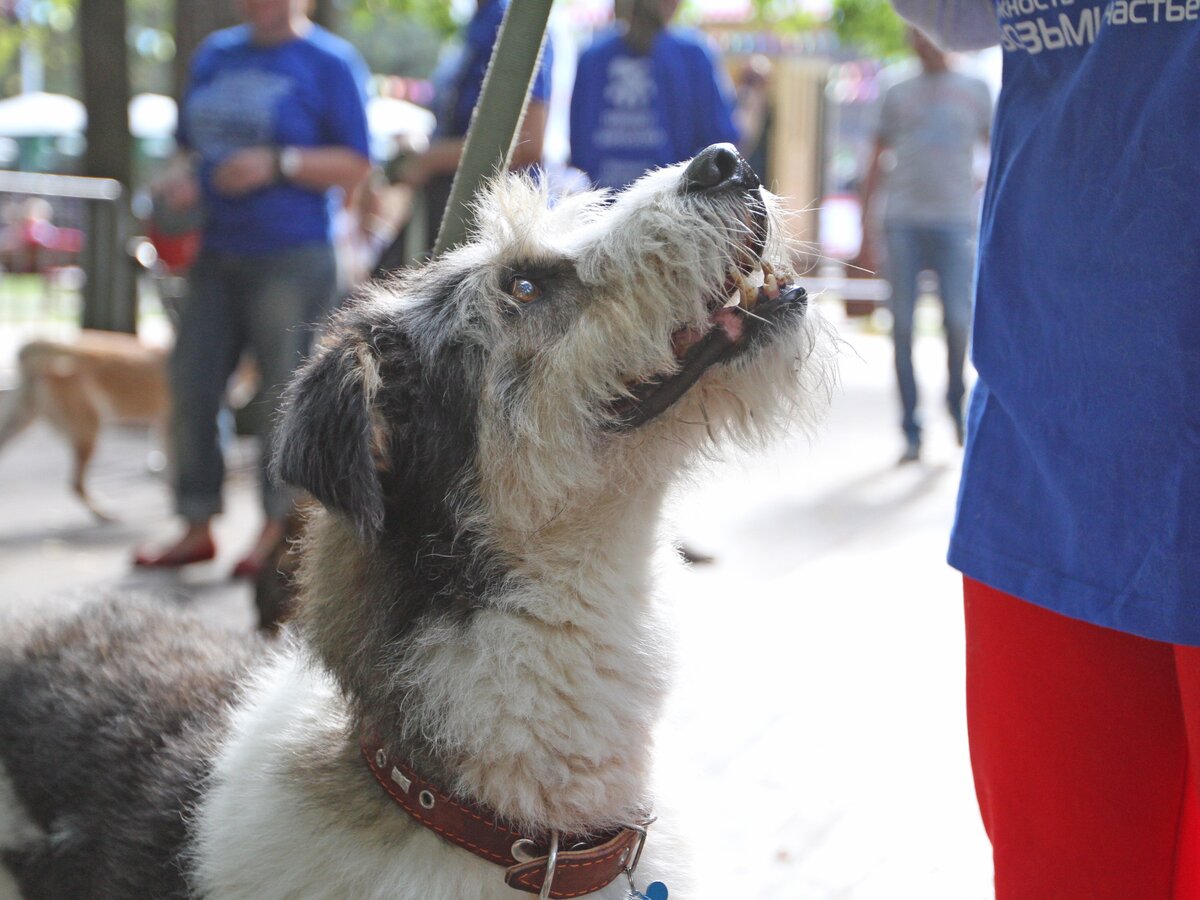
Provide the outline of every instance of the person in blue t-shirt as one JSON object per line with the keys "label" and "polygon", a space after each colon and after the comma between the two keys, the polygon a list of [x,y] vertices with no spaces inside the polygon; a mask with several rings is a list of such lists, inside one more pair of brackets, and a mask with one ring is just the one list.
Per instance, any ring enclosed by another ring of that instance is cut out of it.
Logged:
{"label": "person in blue t-shirt", "polygon": [[[426,249],[432,248],[448,199],[474,109],[482,92],[482,86],[509,0],[477,0],[476,12],[462,31],[462,47],[442,63],[434,74],[434,108],[437,124],[429,149],[404,165],[399,175],[400,182],[424,191]],[[550,98],[553,46],[548,34],[542,50],[541,63],[531,86],[529,99],[509,164],[514,169],[525,169],[541,163]],[[386,260],[394,259],[395,252],[390,250],[380,268],[396,268]]]}
{"label": "person in blue t-shirt", "polygon": [[732,85],[705,37],[692,31],[668,27],[679,0],[626,0],[617,4],[617,25],[580,53],[570,107],[570,143],[572,164],[586,173],[596,187],[622,189],[650,169],[685,161],[713,143],[738,143]]}
{"label": "person in blue t-shirt", "polygon": [[[168,205],[178,208],[200,201],[205,215],[201,249],[191,271],[170,368],[173,397],[172,430],[177,511],[186,522],[185,534],[164,549],[139,550],[135,562],[145,567],[176,567],[214,558],[216,552],[210,522],[221,509],[223,463],[216,422],[228,380],[245,349],[252,350],[260,381],[258,420],[265,454],[269,452],[273,411],[289,375],[310,347],[311,327],[331,310],[337,291],[332,235],[332,207],[342,192],[349,193],[370,171],[365,105],[366,66],[350,45],[311,22],[306,16],[307,0],[238,0],[244,24],[212,34],[196,52],[181,111],[178,141],[186,155],[158,187]],[[294,504],[291,492],[270,482],[265,469],[261,488],[266,521],[255,547],[234,567],[235,576],[254,576],[284,535],[284,523]]]}
{"label": "person in blue t-shirt", "polygon": [[964,574],[968,732],[979,806],[993,846],[997,899],[1111,900],[1200,897],[1200,355],[1200,20],[1195,3],[1138,4],[1114,0],[1038,3],[985,0],[893,0],[899,11],[944,44],[965,49],[999,42],[1005,61],[981,225],[972,356],[980,377],[970,400],[963,474],[948,560]]}

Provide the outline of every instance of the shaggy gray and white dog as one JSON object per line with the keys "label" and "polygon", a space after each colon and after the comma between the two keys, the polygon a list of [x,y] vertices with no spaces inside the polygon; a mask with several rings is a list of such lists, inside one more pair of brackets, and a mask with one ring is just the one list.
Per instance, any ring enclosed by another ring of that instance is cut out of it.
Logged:
{"label": "shaggy gray and white dog", "polygon": [[[283,647],[269,652],[168,611],[131,603],[100,602],[66,621],[32,626],[0,653],[0,896],[71,898],[402,898],[452,900],[521,896],[505,884],[505,861],[491,862],[450,843],[395,805],[367,761],[404,759],[422,778],[527,835],[526,856],[548,856],[550,835],[601,836],[661,814],[644,844],[635,880],[667,882],[673,897],[687,897],[685,858],[649,783],[652,734],[666,690],[668,665],[652,587],[657,523],[665,491],[688,463],[721,441],[757,445],[826,395],[818,335],[793,274],[775,202],[732,148],[717,145],[689,163],[651,173],[620,195],[587,194],[549,207],[541,190],[518,176],[496,180],[478,206],[479,230],[470,243],[366,296],[335,319],[318,351],[292,384],[281,423],[277,472],[322,502],[306,531],[299,614]],[[594,896],[625,897],[631,883],[622,875]]]}

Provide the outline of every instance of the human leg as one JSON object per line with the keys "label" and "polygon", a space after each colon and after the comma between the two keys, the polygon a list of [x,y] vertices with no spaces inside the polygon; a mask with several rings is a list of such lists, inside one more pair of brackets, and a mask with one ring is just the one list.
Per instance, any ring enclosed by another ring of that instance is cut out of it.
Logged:
{"label": "human leg", "polygon": [[943,310],[943,321],[947,344],[948,385],[946,400],[961,445],[963,438],[964,371],[971,324],[974,257],[972,229],[965,227],[941,227],[930,232],[932,265],[938,277],[940,298]]}
{"label": "human leg", "polygon": [[890,308],[893,320],[892,331],[894,350],[894,362],[902,409],[902,427],[908,447],[904,459],[916,459],[921,437],[921,429],[917,408],[918,397],[912,358],[913,329],[915,306],[917,298],[917,279],[921,266],[921,258],[919,236],[915,227],[899,224],[890,224],[884,229],[888,256],[887,271],[891,291]]}
{"label": "human leg", "polygon": [[176,342],[168,365],[172,396],[170,435],[173,451],[176,510],[188,525],[183,536],[163,551],[139,551],[135,561],[141,566],[172,567],[210,559],[216,554],[208,522],[220,511],[224,464],[217,422],[225,387],[240,354],[244,337],[237,312],[238,294],[222,258],[202,255],[192,270],[187,297],[182,306]]}
{"label": "human leg", "polygon": [[1172,646],[1066,618],[967,579],[964,584],[967,655],[967,710],[972,764],[981,814],[994,847],[996,900],[1170,900],[1187,752]]}
{"label": "human leg", "polygon": [[1200,647],[1176,645],[1175,656],[1188,743],[1189,775],[1184,804],[1183,821],[1177,846],[1174,900],[1198,900],[1200,896]]}
{"label": "human leg", "polygon": [[332,249],[324,245],[309,245],[277,253],[254,262],[254,269],[245,273],[251,288],[245,309],[249,340],[259,367],[261,387],[255,402],[260,407],[255,411],[264,462],[262,469],[262,498],[265,516],[265,524],[256,546],[238,566],[235,575],[253,575],[284,535],[285,523],[294,506],[294,498],[290,489],[274,483],[265,464],[272,451],[274,418],[283,391],[292,373],[310,349],[315,331],[332,308],[336,290],[336,265]]}
{"label": "human leg", "polygon": [[172,438],[175,455],[177,511],[189,522],[204,521],[221,511],[221,490],[224,474],[224,463],[218,432],[217,419],[228,380],[235,367],[245,340],[237,308],[238,301],[236,284],[223,260],[203,258],[198,262],[189,283],[188,296],[181,311],[177,340],[170,359],[169,373],[172,390]]}

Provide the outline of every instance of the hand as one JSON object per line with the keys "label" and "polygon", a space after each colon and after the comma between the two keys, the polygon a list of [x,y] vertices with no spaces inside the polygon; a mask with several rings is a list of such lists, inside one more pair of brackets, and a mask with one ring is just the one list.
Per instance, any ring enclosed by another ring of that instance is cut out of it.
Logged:
{"label": "hand", "polygon": [[396,181],[415,190],[424,186],[429,179],[430,175],[426,154],[417,154],[410,157],[404,161],[397,172]]}
{"label": "hand", "polygon": [[162,197],[167,209],[172,212],[185,212],[197,206],[200,202],[200,189],[198,181],[195,176],[190,173],[179,173],[163,179],[154,185],[152,192]]}
{"label": "hand", "polygon": [[217,167],[213,175],[213,186],[219,193],[232,197],[239,197],[272,184],[276,179],[277,172],[276,161],[277,154],[274,148],[266,147],[251,147],[236,151]]}
{"label": "hand", "polygon": [[871,234],[864,228],[862,241],[858,255],[851,261],[851,265],[856,268],[851,273],[851,277],[868,277],[877,276],[879,271],[879,256],[875,240]]}
{"label": "hand", "polygon": [[149,185],[151,196],[162,202],[168,211],[175,212],[184,212],[198,205],[200,201],[200,186],[189,157],[179,154],[172,158],[162,172],[152,179]]}

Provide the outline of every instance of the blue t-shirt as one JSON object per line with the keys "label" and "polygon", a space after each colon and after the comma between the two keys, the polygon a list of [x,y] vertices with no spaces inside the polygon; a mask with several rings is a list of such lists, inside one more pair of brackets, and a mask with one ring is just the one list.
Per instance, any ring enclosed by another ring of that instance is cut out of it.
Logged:
{"label": "blue t-shirt", "polygon": [[282,181],[234,199],[215,192],[211,180],[215,167],[236,149],[257,146],[346,146],[368,157],[369,149],[365,109],[366,66],[349,43],[314,25],[302,36],[278,45],[263,46],[252,43],[247,25],[215,32],[196,50],[180,122],[178,141],[199,156],[199,174],[206,210],[203,245],[206,250],[250,254],[269,252],[331,239],[333,192],[316,192]]}
{"label": "blue t-shirt", "polygon": [[[506,0],[487,0],[476,12],[464,30],[462,50],[434,75],[435,93],[436,137],[462,137],[466,135],[474,109],[481,94],[483,82],[507,5]],[[552,43],[548,34],[543,48],[541,63],[530,90],[531,99],[549,102],[553,61]]]}
{"label": "blue t-shirt", "polygon": [[649,170],[686,160],[713,143],[738,141],[738,132],[733,120],[734,97],[730,83],[704,36],[681,29],[665,29],[656,36],[648,55],[637,55],[616,30],[600,37],[579,56],[570,112],[570,145],[573,165],[584,171],[597,186],[618,189],[627,185]]}
{"label": "blue t-shirt", "polygon": [[1200,645],[1200,0],[1084,0],[1050,3],[996,0],[1004,57],[1003,85],[994,125],[992,162],[982,216],[973,358],[980,376],[970,406],[967,448],[949,561],[973,579],[1072,617],[1162,641]]}

